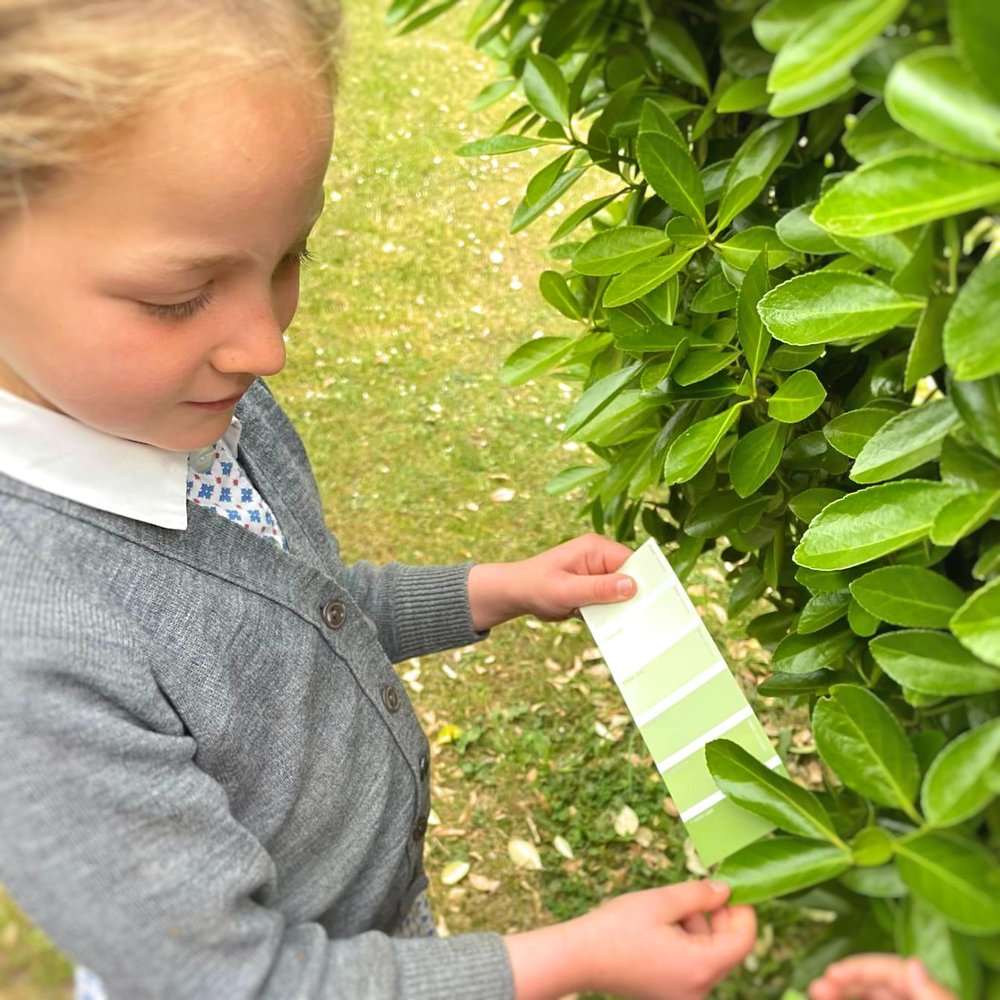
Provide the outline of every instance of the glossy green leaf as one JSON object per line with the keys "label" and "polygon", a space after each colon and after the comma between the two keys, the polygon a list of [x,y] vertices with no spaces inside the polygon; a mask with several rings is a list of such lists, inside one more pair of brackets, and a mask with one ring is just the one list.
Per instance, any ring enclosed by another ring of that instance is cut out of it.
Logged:
{"label": "glossy green leaf", "polygon": [[966,66],[970,67],[979,84],[988,90],[995,102],[1000,102],[1000,83],[996,71],[996,40],[1000,35],[1000,8],[990,0],[949,0],[948,7],[950,24],[957,49]]}
{"label": "glossy green leaf", "polygon": [[539,289],[544,298],[555,308],[567,318],[577,320],[582,319],[584,314],[583,307],[570,288],[565,278],[561,273],[551,270],[542,271],[539,280]]}
{"label": "glossy green leaf", "polygon": [[764,252],[762,251],[747,270],[738,294],[737,311],[738,337],[752,378],[756,379],[767,353],[771,340],[769,332],[765,328],[758,312],[758,303],[771,286]]}
{"label": "glossy green leaf", "polygon": [[557,242],[572,232],[582,223],[607,207],[614,201],[622,196],[622,192],[616,192],[609,195],[605,195],[594,199],[590,199],[569,215],[557,228],[548,239],[550,243]]}
{"label": "glossy green leaf", "polygon": [[906,896],[908,891],[900,876],[894,862],[880,867],[870,868],[853,868],[842,875],[839,881],[853,892],[865,897],[880,899],[894,899]]}
{"label": "glossy green leaf", "polygon": [[776,118],[789,118],[831,103],[854,88],[855,81],[849,70],[837,65],[816,76],[812,76],[792,87],[783,88],[774,94],[768,106],[768,113]]}
{"label": "glossy green leaf", "polygon": [[778,53],[768,78],[768,90],[775,92],[792,87],[836,67],[846,69],[861,56],[868,44],[896,19],[906,5],[906,0],[847,0],[838,4],[824,6],[792,35]]}
{"label": "glossy green leaf", "polygon": [[700,50],[685,28],[679,22],[669,19],[657,19],[650,27],[648,34],[649,47],[654,56],[660,61],[668,72],[682,80],[698,87],[708,95],[710,89],[705,65]]}
{"label": "glossy green leaf", "polygon": [[549,56],[542,54],[530,54],[527,59],[522,78],[526,98],[531,106],[544,117],[565,126],[569,124],[569,87],[558,64]]}
{"label": "glossy green leaf", "polygon": [[865,407],[844,413],[824,425],[823,430],[824,436],[837,451],[851,458],[856,458],[871,437],[895,415],[891,410],[875,407]]}
{"label": "glossy green leaf", "polygon": [[950,399],[939,399],[913,407],[892,417],[865,443],[852,468],[850,478],[856,482],[867,484],[897,477],[938,457],[944,437],[961,423],[961,419]]}
{"label": "glossy green leaf", "polygon": [[725,739],[711,741],[705,748],[705,757],[708,768],[718,787],[736,804],[768,820],[780,829],[803,837],[824,840],[843,848],[844,844],[835,831],[833,824],[818,798],[812,793],[769,768],[736,743]]}
{"label": "glossy green leaf", "polygon": [[753,17],[752,26],[753,34],[763,49],[772,53],[777,53],[802,26],[815,16],[822,7],[839,2],[839,0],[769,0]]}
{"label": "glossy green leaf", "polygon": [[691,301],[690,308],[691,313],[709,314],[721,312],[731,309],[737,304],[737,289],[733,288],[722,274],[715,274],[703,282]]}
{"label": "glossy green leaf", "polygon": [[1000,932],[1000,867],[988,850],[968,838],[949,833],[926,833],[898,841],[895,847],[900,874],[911,890],[932,905],[952,927],[971,935],[982,935]]}
{"label": "glossy green leaf", "polygon": [[942,509],[937,516],[930,532],[931,540],[935,545],[952,547],[961,539],[974,532],[987,523],[1000,507],[1000,490],[981,490],[968,493],[953,500]]}
{"label": "glossy green leaf", "polygon": [[894,232],[984,206],[1000,199],[1000,170],[990,166],[958,159],[941,154],[904,151],[897,154],[870,162],[835,183],[821,198],[813,214],[814,222],[835,234],[866,236]]}
{"label": "glossy green leaf", "polygon": [[793,554],[794,561],[799,565],[822,570],[839,569],[858,565],[899,550],[927,536],[940,509],[960,493],[958,489],[936,481],[906,480],[867,488],[848,495],[828,506],[813,520]]}
{"label": "glossy green leaf", "polygon": [[1000,458],[996,457],[962,434],[949,436],[943,443],[940,463],[941,477],[945,482],[960,486],[969,491],[991,491],[1000,490]]}
{"label": "glossy green leaf", "polygon": [[590,420],[620,392],[627,386],[638,373],[641,366],[637,363],[615,371],[596,381],[587,388],[573,406],[567,416],[564,437],[568,439]]}
{"label": "glossy green leaf", "polygon": [[673,371],[673,377],[677,384],[685,386],[694,384],[707,378],[732,364],[739,355],[737,351],[733,349],[726,350],[705,350],[688,353]]}
{"label": "glossy green leaf", "polygon": [[820,755],[847,786],[878,803],[913,814],[912,804],[918,789],[920,777],[915,755],[898,720],[877,696],[862,686],[844,684],[832,686],[829,696],[819,698],[813,713],[812,729]]}
{"label": "glossy green leaf", "polygon": [[541,337],[526,342],[513,351],[505,361],[500,372],[500,379],[508,384],[519,385],[556,367],[565,360],[573,348],[575,342],[572,338],[560,337]]}
{"label": "glossy green leaf", "polygon": [[551,495],[562,495],[574,489],[589,485],[606,474],[607,469],[590,466],[574,466],[562,470],[545,485],[545,492]]}
{"label": "glossy green leaf", "polygon": [[933,295],[928,300],[925,308],[919,319],[908,353],[904,377],[904,388],[913,388],[919,380],[931,374],[944,365],[943,338],[943,329],[954,299],[951,295]]}
{"label": "glossy green leaf", "polygon": [[807,202],[784,215],[776,224],[776,232],[785,245],[805,253],[820,255],[839,254],[842,248],[829,234],[812,220],[811,214],[816,202]]}
{"label": "glossy green leaf", "polygon": [[854,637],[846,627],[830,627],[815,633],[804,635],[793,633],[781,640],[773,653],[772,662],[775,670],[788,674],[802,674],[820,670],[836,670],[842,667],[845,656],[855,643]]}
{"label": "glossy green leaf", "polygon": [[770,418],[786,423],[798,423],[813,414],[822,404],[826,398],[826,391],[816,374],[807,368],[793,373],[766,402]]}
{"label": "glossy green leaf", "polygon": [[531,188],[537,197],[524,199],[519,203],[512,216],[510,233],[520,232],[536,219],[561,197],[586,171],[586,166],[572,168],[557,175],[550,186],[535,185]]}
{"label": "glossy green leaf", "polygon": [[947,628],[949,620],[965,599],[965,592],[945,576],[931,570],[914,566],[890,566],[877,569],[863,575],[851,582],[850,592],[863,608],[881,620],[896,626],[920,626],[928,628]]}
{"label": "glossy green leaf", "polygon": [[747,270],[765,249],[767,269],[772,270],[788,262],[794,255],[791,250],[782,245],[774,229],[768,226],[754,226],[736,233],[725,241],[714,244],[713,250],[728,264],[740,270]]}
{"label": "glossy green leaf", "polygon": [[838,621],[846,616],[851,599],[850,593],[846,591],[834,591],[813,595],[801,611],[796,631],[801,635],[807,635],[817,632]]}
{"label": "glossy green leaf", "polygon": [[852,862],[849,851],[830,844],[790,837],[776,837],[749,845],[724,860],[715,876],[732,887],[731,902],[735,904],[760,902],[813,886],[836,877],[849,868]]}
{"label": "glossy green leaf", "polygon": [[670,248],[671,242],[661,230],[637,226],[624,226],[598,233],[581,246],[573,258],[573,269],[579,273],[586,275],[607,275],[616,274],[663,253]]}
{"label": "glossy green leaf", "polygon": [[859,114],[856,121],[849,127],[842,140],[844,146],[852,157],[860,163],[864,163],[909,149],[929,149],[923,141],[896,124],[887,111],[882,100],[878,99],[868,104]]}
{"label": "glossy green leaf", "polygon": [[530,136],[508,135],[497,135],[464,144],[455,150],[456,155],[463,156],[493,156],[513,153],[550,144],[547,140]]}
{"label": "glossy green leaf", "polygon": [[957,380],[978,380],[1000,372],[1000,255],[978,264],[961,289],[944,325],[943,338],[944,356]]}
{"label": "glossy green leaf", "polygon": [[842,491],[830,488],[818,487],[806,490],[790,498],[789,505],[792,511],[799,519],[808,524],[824,509],[834,501],[840,499],[845,495]]}
{"label": "glossy green leaf", "polygon": [[636,152],[640,167],[653,190],[669,205],[679,213],[700,220],[704,220],[704,194],[700,172],[686,146],[682,148],[666,135],[650,132],[640,132],[636,145]]}
{"label": "glossy green leaf", "polygon": [[862,867],[876,867],[886,864],[891,860],[893,851],[893,838],[888,832],[880,827],[870,826],[859,831],[851,841],[850,846],[855,864]]}
{"label": "glossy green leaf", "polygon": [[730,479],[737,494],[742,497],[748,497],[757,491],[770,477],[778,466],[787,438],[788,430],[786,426],[776,421],[770,421],[751,431],[739,440],[730,457],[729,468]]}
{"label": "glossy green leaf", "polygon": [[886,84],[885,99],[887,110],[897,122],[911,132],[947,152],[974,159],[1000,160],[1000,104],[990,98],[948,47],[936,46],[918,49],[893,65]]}
{"label": "glossy green leaf", "polygon": [[617,307],[635,301],[661,285],[685,266],[692,255],[693,251],[676,251],[671,254],[635,265],[615,277],[605,291],[603,302],[606,307]]}
{"label": "glossy green leaf", "polygon": [[949,743],[934,759],[924,778],[921,793],[921,808],[928,821],[934,826],[945,827],[956,825],[976,815],[986,807],[996,794],[987,780],[988,775],[1000,774],[1000,719],[993,719],[978,727],[963,733]]}
{"label": "glossy green leaf", "polygon": [[921,629],[911,629],[884,634],[872,639],[868,647],[881,669],[900,685],[926,695],[953,696],[983,693],[1000,689],[1000,671],[978,659],[966,649],[950,634]]}
{"label": "glossy green leaf", "polygon": [[984,379],[972,381],[962,381],[956,380],[949,382],[948,389],[949,396],[962,417],[967,429],[977,443],[994,455],[1000,458],[1000,376],[995,375]]}
{"label": "glossy green leaf", "polygon": [[807,345],[858,339],[890,329],[910,317],[923,306],[922,302],[902,296],[890,287],[866,275],[832,271],[819,271],[796,276],[774,288],[761,299],[757,310],[774,338],[793,345]]}
{"label": "glossy green leaf", "polygon": [[716,104],[717,111],[722,114],[743,112],[753,110],[767,105],[770,97],[766,88],[766,76],[762,75],[744,79],[736,79],[722,92]]}
{"label": "glossy green leaf", "polygon": [[876,634],[881,624],[881,620],[864,608],[857,600],[852,597],[847,610],[847,622],[852,632],[856,635],[866,638]]}
{"label": "glossy green leaf", "polygon": [[779,344],[768,356],[768,365],[773,371],[786,372],[794,371],[809,365],[823,356],[826,350],[824,345],[813,345],[797,346],[785,344]]}
{"label": "glossy green leaf", "polygon": [[671,446],[666,458],[665,469],[665,479],[668,484],[686,482],[695,476],[714,453],[722,439],[731,428],[744,404],[740,403],[712,417],[694,424],[681,434]]}
{"label": "glossy green leaf", "polygon": [[735,155],[729,167],[718,215],[718,226],[723,229],[736,215],[752,203],[764,189],[773,173],[785,158],[797,138],[797,123],[793,121],[772,121],[753,132]]}
{"label": "glossy green leaf", "polygon": [[950,623],[951,630],[965,647],[990,664],[1000,667],[1000,578],[976,590],[953,616]]}

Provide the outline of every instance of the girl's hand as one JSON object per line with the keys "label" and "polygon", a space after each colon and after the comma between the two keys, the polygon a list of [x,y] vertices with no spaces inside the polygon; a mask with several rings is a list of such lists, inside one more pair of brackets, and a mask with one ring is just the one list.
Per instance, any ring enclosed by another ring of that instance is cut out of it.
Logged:
{"label": "girl's hand", "polygon": [[750,953],[756,939],[756,920],[753,910],[748,906],[725,907],[730,889],[721,883],[703,881],[685,883],[623,895],[609,901],[587,915],[562,924],[508,937],[506,942],[513,969],[516,1000],[551,1000],[577,991],[600,991],[637,1000],[703,1000],[720,980]]}
{"label": "girl's hand", "polygon": [[920,961],[889,954],[864,954],[850,957],[828,967],[822,977],[811,984],[808,995],[812,1000],[958,1000],[953,994],[930,978]]}
{"label": "girl's hand", "polygon": [[626,575],[615,572],[632,552],[627,546],[592,533],[574,539],[527,559],[509,563],[477,564],[470,572],[468,586],[474,627],[481,632],[522,614],[532,614],[543,621],[564,620],[586,604],[621,602],[635,594],[635,582]]}

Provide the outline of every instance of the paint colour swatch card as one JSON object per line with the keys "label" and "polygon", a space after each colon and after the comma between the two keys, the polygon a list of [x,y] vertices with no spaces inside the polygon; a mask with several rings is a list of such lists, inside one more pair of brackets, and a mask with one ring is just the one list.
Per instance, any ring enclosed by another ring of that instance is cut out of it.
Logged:
{"label": "paint colour swatch card", "polygon": [[620,570],[636,579],[637,594],[624,604],[587,606],[580,610],[615,680],[675,803],[703,864],[711,865],[771,831],[773,825],[729,801],[717,787],[705,763],[704,746],[718,737],[734,741],[771,768],[782,769],[780,760],[678,578],[655,541],[649,540],[630,556]]}

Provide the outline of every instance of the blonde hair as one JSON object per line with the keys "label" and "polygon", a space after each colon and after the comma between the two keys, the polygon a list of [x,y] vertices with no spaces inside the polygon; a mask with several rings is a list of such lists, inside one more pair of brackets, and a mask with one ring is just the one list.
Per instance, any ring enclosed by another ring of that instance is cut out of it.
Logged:
{"label": "blonde hair", "polygon": [[277,70],[329,86],[331,99],[336,88],[336,59],[340,22],[338,0],[0,0],[0,217],[35,198],[78,163],[107,149],[121,130],[136,122],[152,102],[166,100],[177,91],[248,71]]}

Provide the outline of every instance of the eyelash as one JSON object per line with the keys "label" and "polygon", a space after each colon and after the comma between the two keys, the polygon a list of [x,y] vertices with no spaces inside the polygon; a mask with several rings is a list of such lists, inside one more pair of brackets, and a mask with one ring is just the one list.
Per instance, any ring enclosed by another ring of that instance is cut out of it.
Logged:
{"label": "eyelash", "polygon": [[[186,319],[203,309],[209,304],[213,296],[212,287],[208,286],[194,298],[179,303],[169,304],[162,304],[143,302],[139,303],[147,312],[158,318],[173,320],[181,320]],[[290,253],[283,258],[282,264],[294,263],[298,266],[307,266],[315,260],[307,247],[301,250]]]}

